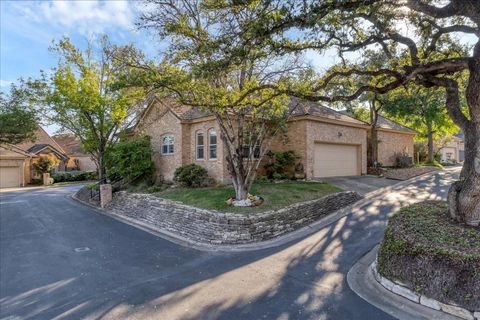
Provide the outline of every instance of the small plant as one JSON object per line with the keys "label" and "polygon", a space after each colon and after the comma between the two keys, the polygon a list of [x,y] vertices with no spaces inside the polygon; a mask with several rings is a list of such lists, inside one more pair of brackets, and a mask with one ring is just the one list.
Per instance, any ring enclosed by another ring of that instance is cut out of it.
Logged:
{"label": "small plant", "polygon": [[303,167],[300,163],[296,163],[296,161],[301,158],[292,150],[282,152],[272,152],[270,151],[267,155],[268,162],[264,166],[268,179],[290,179],[294,177],[295,173],[299,173],[303,171]]}
{"label": "small plant", "polygon": [[185,186],[196,188],[197,187],[203,187],[208,186],[210,182],[209,180],[208,173],[206,169],[198,165],[194,164],[189,164],[176,169],[174,175],[174,181],[178,182]]}
{"label": "small plant", "polygon": [[412,166],[412,158],[405,152],[401,152],[403,153],[395,153],[394,155],[395,163],[395,167],[400,168],[408,168]]}
{"label": "small plant", "polygon": [[51,172],[59,163],[60,161],[55,157],[51,155],[41,155],[39,160],[37,162],[33,163],[33,167],[36,172],[40,174],[47,173]]}
{"label": "small plant", "polygon": [[91,171],[87,171],[89,172],[58,172],[53,174],[52,177],[53,178],[55,183],[64,182],[86,181],[99,179],[98,178],[98,176],[97,172]]}

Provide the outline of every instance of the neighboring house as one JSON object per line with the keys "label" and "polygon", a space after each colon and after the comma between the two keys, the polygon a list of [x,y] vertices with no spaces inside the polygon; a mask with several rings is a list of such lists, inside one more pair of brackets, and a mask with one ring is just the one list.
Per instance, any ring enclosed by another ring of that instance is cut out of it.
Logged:
{"label": "neighboring house", "polygon": [[440,159],[440,163],[453,163],[462,162],[464,159],[464,141],[462,137],[457,135],[453,135],[450,140],[445,143],[443,147],[439,149]]}
{"label": "neighboring house", "polygon": [[0,188],[25,186],[30,180],[31,162],[32,159],[36,158],[36,155],[27,152],[13,145],[0,145]]}
{"label": "neighboring house", "polygon": [[414,138],[417,132],[394,121],[379,115],[377,121],[376,129],[377,127],[378,147],[378,162],[385,166],[394,166],[396,154],[400,154],[407,153],[413,160],[414,146]]}
{"label": "neighboring house", "polygon": [[[307,179],[335,176],[348,176],[365,174],[367,165],[367,138],[368,124],[317,103],[300,101],[292,98],[290,105],[292,116],[288,122],[286,132],[275,137],[271,145],[271,150],[276,151],[294,150],[299,156]],[[158,178],[169,180],[173,178],[175,169],[183,165],[194,163],[206,168],[210,176],[217,180],[226,182],[230,180],[218,123],[213,115],[196,108],[177,105],[154,97],[150,100],[136,125],[128,132],[132,135],[145,135],[150,136]],[[384,141],[397,143],[404,135],[406,140],[410,139],[412,133],[392,128],[382,128]],[[407,152],[413,153],[413,140],[407,147]],[[397,149],[388,146],[384,152]]]}
{"label": "neighboring house", "polygon": [[53,139],[60,145],[67,155],[69,159],[66,165],[66,171],[72,171],[76,170],[81,171],[97,171],[97,166],[91,155],[84,153],[81,149],[81,141],[75,135],[71,134],[61,134],[53,136]]}

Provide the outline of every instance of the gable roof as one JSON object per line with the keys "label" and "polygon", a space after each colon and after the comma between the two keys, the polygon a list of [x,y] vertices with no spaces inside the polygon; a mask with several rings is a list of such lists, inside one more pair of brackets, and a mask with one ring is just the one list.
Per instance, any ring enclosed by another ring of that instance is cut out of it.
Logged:
{"label": "gable roof", "polygon": [[37,144],[48,144],[52,146],[54,148],[60,153],[65,154],[65,152],[61,146],[40,126],[37,126],[37,129],[35,133],[35,140],[33,141],[27,141],[16,145],[16,148],[17,147],[23,150],[27,150],[33,146]]}
{"label": "gable roof", "polygon": [[30,153],[32,153],[36,155],[42,151],[42,150],[49,149],[59,157],[59,158],[64,159],[68,159],[68,156],[64,153],[60,151],[56,148],[53,146],[49,144],[35,144],[28,149],[26,150]]}
{"label": "gable roof", "polygon": [[[340,121],[358,125],[365,125],[366,123],[341,112],[332,109],[315,102],[303,100],[293,97],[292,96],[288,107],[293,117],[304,116],[310,116],[327,119]],[[148,112],[152,106],[158,103],[164,106],[175,115],[178,119],[188,121],[212,116],[214,114],[199,107],[193,107],[176,104],[176,103],[170,100],[161,100],[155,96],[146,98],[146,106],[135,125],[124,130],[127,134],[133,132],[142,119]]]}
{"label": "gable roof", "polygon": [[79,138],[72,134],[60,134],[52,137],[63,149],[67,155],[72,156],[89,156],[83,152],[81,148],[81,142]]}
{"label": "gable roof", "polygon": [[289,110],[292,112],[292,116],[305,116],[309,115],[311,116],[352,123],[354,124],[365,125],[365,122],[359,120],[352,117],[347,114],[322,105],[316,102],[301,100],[292,96],[289,106]]}
{"label": "gable roof", "polygon": [[414,134],[418,133],[416,131],[412,129],[397,122],[387,118],[380,115],[379,114],[377,121],[376,127],[379,128],[406,132]]}
{"label": "gable roof", "polygon": [[0,148],[20,155],[24,157],[37,157],[35,154],[27,152],[19,148],[14,145],[10,144],[2,144],[1,146],[0,144]]}

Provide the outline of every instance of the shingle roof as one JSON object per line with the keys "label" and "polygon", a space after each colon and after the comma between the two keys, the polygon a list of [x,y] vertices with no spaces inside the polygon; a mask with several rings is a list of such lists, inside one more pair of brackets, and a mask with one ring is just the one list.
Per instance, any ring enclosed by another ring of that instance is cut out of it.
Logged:
{"label": "shingle roof", "polygon": [[81,141],[75,135],[71,134],[59,134],[61,135],[57,135],[53,136],[53,138],[63,149],[67,155],[86,155],[82,152],[81,147]]}
{"label": "shingle roof", "polygon": [[382,116],[379,115],[377,121],[377,125],[375,125],[379,128],[401,131],[412,133],[416,133],[416,131],[403,125],[399,123]]}
{"label": "shingle roof", "polygon": [[358,124],[365,125],[363,121],[358,120],[346,114],[322,105],[316,102],[302,100],[292,97],[289,107],[289,111],[293,109],[292,114],[294,116],[302,116],[309,115],[318,117],[325,118]]}
{"label": "shingle roof", "polygon": [[56,148],[49,144],[35,144],[28,149],[27,152],[35,154],[45,148],[49,148],[56,153],[59,157],[64,158],[68,158],[68,156]]}

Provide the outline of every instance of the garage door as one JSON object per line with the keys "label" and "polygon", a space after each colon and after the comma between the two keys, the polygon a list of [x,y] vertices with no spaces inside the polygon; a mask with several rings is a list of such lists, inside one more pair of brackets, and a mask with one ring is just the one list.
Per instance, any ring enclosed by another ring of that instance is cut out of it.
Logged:
{"label": "garage door", "polygon": [[0,188],[15,187],[21,186],[20,185],[20,168],[18,167],[0,167]]}
{"label": "garage door", "polygon": [[314,176],[317,177],[346,176],[359,175],[358,154],[358,146],[335,144],[328,144],[316,143],[314,150]]}

